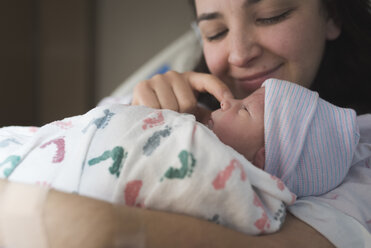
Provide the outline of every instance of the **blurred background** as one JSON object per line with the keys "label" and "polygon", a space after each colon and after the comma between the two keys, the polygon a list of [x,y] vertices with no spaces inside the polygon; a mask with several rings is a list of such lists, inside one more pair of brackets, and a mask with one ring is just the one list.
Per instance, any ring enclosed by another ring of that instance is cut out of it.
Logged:
{"label": "blurred background", "polygon": [[99,100],[108,95],[124,80],[149,59],[189,29],[193,14],[187,0],[43,0],[2,0],[0,11],[0,29],[1,33],[0,46],[0,127],[12,125],[32,125],[39,126],[52,121],[75,115],[82,114],[97,104]]}

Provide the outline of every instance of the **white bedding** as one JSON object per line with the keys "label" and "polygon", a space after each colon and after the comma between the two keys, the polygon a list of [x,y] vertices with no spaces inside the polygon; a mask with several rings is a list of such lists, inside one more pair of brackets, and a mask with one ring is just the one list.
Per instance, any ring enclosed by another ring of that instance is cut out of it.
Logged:
{"label": "white bedding", "polygon": [[167,110],[157,110],[136,106],[111,105],[96,108],[81,116],[74,117],[51,123],[40,128],[18,127],[9,127],[0,129],[0,177],[19,182],[44,185],[70,193],[75,193],[111,202],[186,214],[206,219],[248,234],[258,234],[276,232],[285,220],[286,206],[295,202],[295,197],[280,180],[255,167],[236,151],[220,142],[213,132],[203,125],[197,122],[192,115],[186,115]]}
{"label": "white bedding", "polygon": [[343,183],[335,189],[321,196],[315,197],[305,197],[298,200],[293,205],[289,207],[289,211],[297,217],[312,226],[326,237],[337,247],[371,247],[371,197],[370,197],[371,183],[371,114],[359,116],[357,119],[359,125],[361,137],[359,146],[357,148],[353,161],[353,165],[350,170]]}

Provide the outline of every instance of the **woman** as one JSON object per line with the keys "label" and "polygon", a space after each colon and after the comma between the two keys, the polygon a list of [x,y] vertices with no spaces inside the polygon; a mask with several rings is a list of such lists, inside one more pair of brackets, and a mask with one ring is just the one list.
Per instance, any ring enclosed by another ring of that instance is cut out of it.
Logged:
{"label": "woman", "polygon": [[170,72],[164,75],[158,75],[151,79],[140,83],[134,90],[133,104],[172,109],[181,112],[196,112],[196,92],[207,92],[221,100],[223,93],[231,91],[235,97],[242,98],[257,89],[266,78],[273,77],[297,83],[319,92],[321,97],[337,105],[356,109],[359,114],[371,112],[371,105],[367,95],[371,88],[371,74],[369,73],[371,53],[370,7],[367,0],[347,1],[316,0],[308,1],[272,1],[268,0],[254,1],[227,1],[197,0],[192,2],[197,12],[197,21],[202,36],[205,64],[201,61],[198,71],[211,72],[211,75],[205,74]]}

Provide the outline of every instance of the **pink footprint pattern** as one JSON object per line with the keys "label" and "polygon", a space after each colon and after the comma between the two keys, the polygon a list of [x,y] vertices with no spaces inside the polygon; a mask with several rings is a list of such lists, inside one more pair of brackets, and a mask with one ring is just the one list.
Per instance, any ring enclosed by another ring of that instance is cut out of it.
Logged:
{"label": "pink footprint pattern", "polygon": [[149,118],[144,119],[143,122],[144,123],[142,127],[143,130],[146,130],[147,128],[151,128],[155,126],[158,126],[164,124],[164,117],[161,111],[158,111],[157,113],[156,111],[157,117]]}
{"label": "pink footprint pattern", "polygon": [[264,211],[263,205],[259,198],[255,193],[254,196],[254,202],[253,202],[255,206],[261,208],[263,211],[261,218],[257,220],[254,224],[261,232],[262,234],[266,231],[265,230],[270,228],[270,223],[267,215],[265,209]]}
{"label": "pink footprint pattern", "polygon": [[212,183],[215,190],[219,190],[224,189],[227,182],[231,176],[233,171],[237,168],[240,169],[241,175],[240,177],[241,181],[245,181],[246,179],[246,173],[244,169],[239,161],[235,159],[233,159],[227,167],[222,171],[218,173],[216,177],[213,181]]}
{"label": "pink footprint pattern", "polygon": [[54,144],[57,146],[57,150],[52,162],[55,163],[60,163],[64,160],[65,152],[65,142],[64,137],[62,137],[50,141],[42,145],[40,148],[44,149],[46,147],[52,144]]}
{"label": "pink footprint pattern", "polygon": [[36,184],[42,187],[51,188],[52,188],[51,183],[50,183],[46,181],[36,181]]}
{"label": "pink footprint pattern", "polygon": [[131,206],[143,207],[142,206],[142,204],[136,204],[136,202],[143,184],[144,183],[140,180],[135,180],[128,182],[124,190],[124,196],[126,205]]}
{"label": "pink footprint pattern", "polygon": [[272,175],[271,174],[271,178],[277,182],[277,187],[280,191],[284,191],[285,187],[284,183],[278,178],[276,176]]}
{"label": "pink footprint pattern", "polygon": [[62,129],[66,130],[72,128],[73,126],[71,121],[66,122],[62,121],[57,121],[53,123],[55,125]]}
{"label": "pink footprint pattern", "polygon": [[29,132],[33,133],[37,132],[39,128],[34,126],[30,126],[32,127],[29,127]]}

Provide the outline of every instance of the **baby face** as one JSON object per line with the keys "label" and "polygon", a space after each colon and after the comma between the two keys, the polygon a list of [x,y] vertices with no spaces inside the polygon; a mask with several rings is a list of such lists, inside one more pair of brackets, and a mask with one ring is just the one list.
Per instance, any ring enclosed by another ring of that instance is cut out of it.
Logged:
{"label": "baby face", "polygon": [[257,90],[249,96],[240,100],[233,99],[223,100],[221,103],[221,108],[213,112],[212,113],[208,126],[219,138],[222,142],[230,146],[243,155],[250,161],[254,163],[255,156],[259,150],[259,149],[264,148],[264,107],[265,89],[264,87]]}

